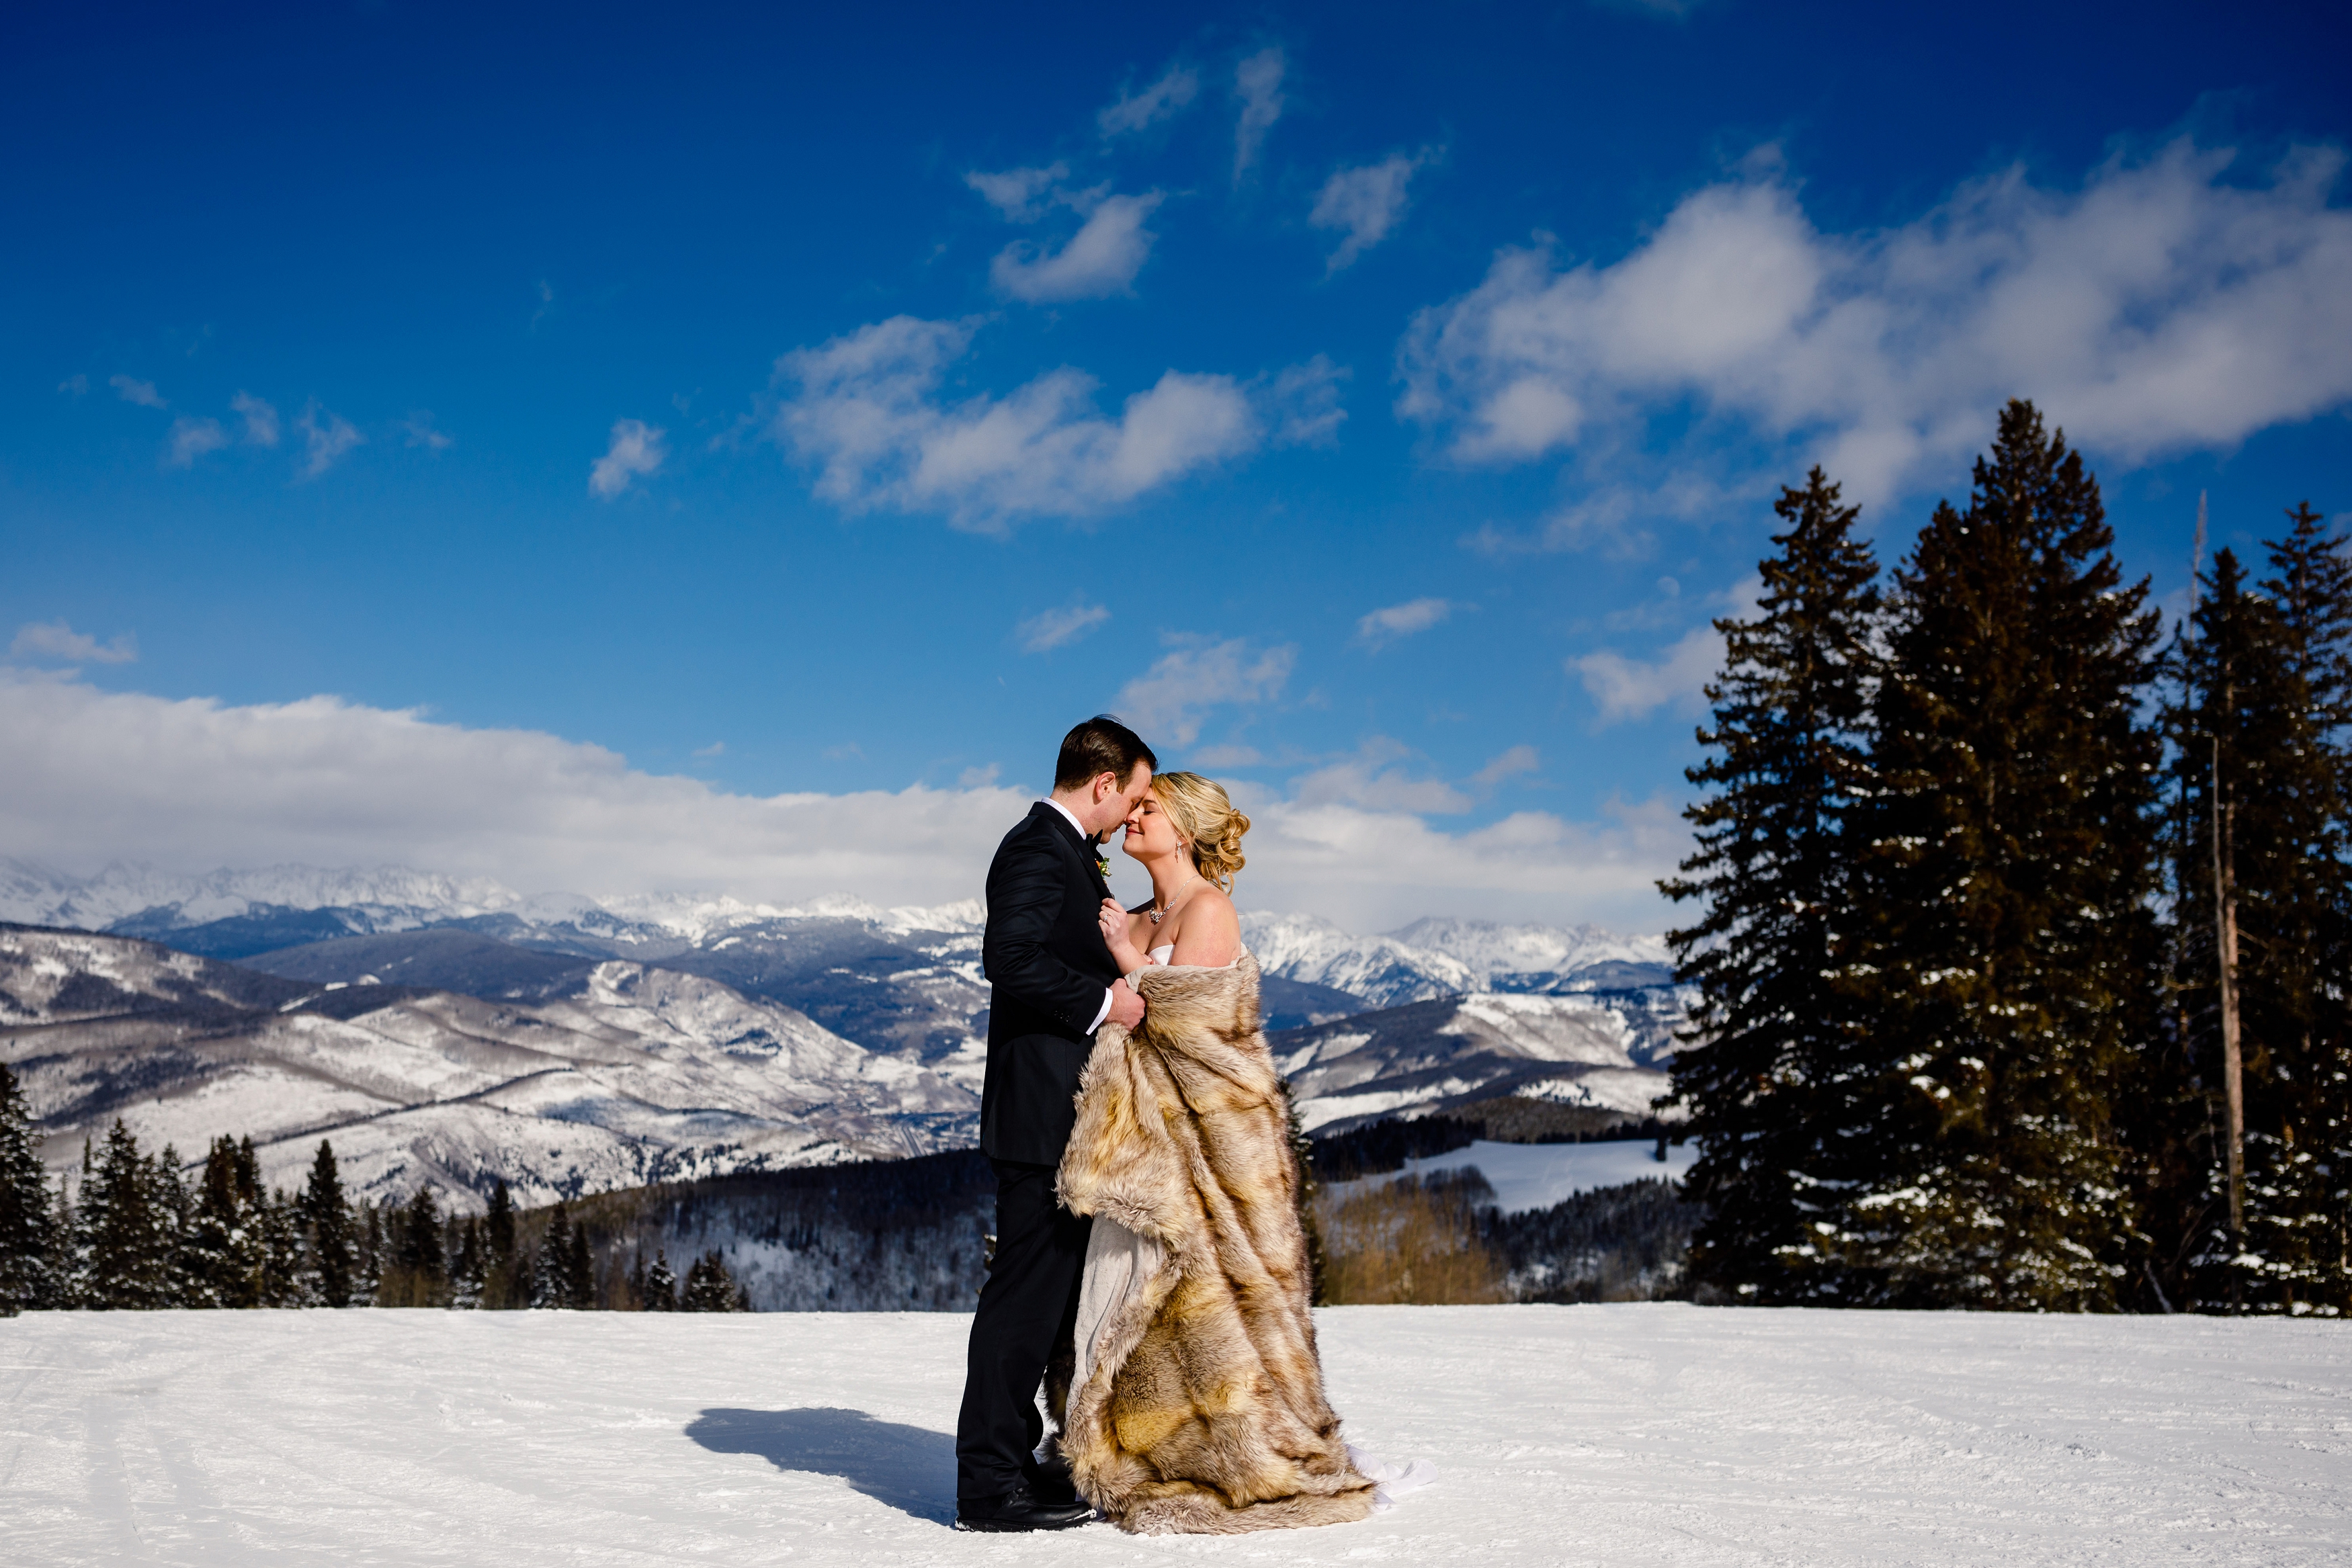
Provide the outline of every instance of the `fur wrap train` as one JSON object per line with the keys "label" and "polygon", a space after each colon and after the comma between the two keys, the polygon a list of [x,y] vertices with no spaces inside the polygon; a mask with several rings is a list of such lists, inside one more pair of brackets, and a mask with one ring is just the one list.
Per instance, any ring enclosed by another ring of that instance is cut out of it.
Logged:
{"label": "fur wrap train", "polygon": [[1097,1217],[1077,1343],[1048,1385],[1076,1486],[1105,1516],[1133,1533],[1223,1533],[1360,1521],[1372,1511],[1373,1483],[1353,1469],[1324,1390],[1311,1316],[1308,1256],[1296,1207],[1299,1180],[1284,1095],[1260,1028],[1258,965],[1247,953],[1228,967],[1150,967],[1138,981],[1149,1011],[1137,1031],[1104,1027],[1081,1080],[1077,1120],[1057,1174],[1060,1199],[1070,1210]]}

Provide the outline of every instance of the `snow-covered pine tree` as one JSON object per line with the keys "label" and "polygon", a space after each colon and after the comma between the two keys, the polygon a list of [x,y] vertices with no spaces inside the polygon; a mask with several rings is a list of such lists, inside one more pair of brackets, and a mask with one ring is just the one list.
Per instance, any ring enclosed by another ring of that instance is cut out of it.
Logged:
{"label": "snow-covered pine tree", "polygon": [[677,1281],[663,1249],[657,1249],[656,1258],[648,1270],[639,1296],[642,1310],[669,1312],[678,1311]]}
{"label": "snow-covered pine tree", "polygon": [[264,1192],[255,1218],[261,1257],[259,1305],[269,1308],[294,1308],[311,1304],[298,1196],[280,1189]]}
{"label": "snow-covered pine tree", "polygon": [[189,1224],[180,1250],[184,1304],[193,1307],[246,1308],[259,1305],[261,1260],[254,1203],[247,1189],[235,1141],[226,1135],[214,1138],[197,1183]]}
{"label": "snow-covered pine tree", "polygon": [[480,1222],[473,1217],[462,1218],[453,1215],[450,1219],[452,1265],[450,1281],[450,1305],[460,1310],[473,1310],[481,1307],[488,1271]]}
{"label": "snow-covered pine tree", "polygon": [[29,1107],[15,1075],[5,1063],[0,1063],[0,1316],[61,1305],[62,1241],[41,1161],[36,1149]]}
{"label": "snow-covered pine tree", "polygon": [[79,1304],[100,1310],[150,1310],[176,1304],[175,1257],[179,1240],[174,1221],[174,1195],[164,1187],[178,1188],[176,1171],[142,1156],[134,1136],[118,1118],[93,1164],[86,1148],[84,1181],[77,1206],[82,1263]]}
{"label": "snow-covered pine tree", "polygon": [[1701,1155],[1683,1190],[1708,1207],[1690,1256],[1695,1281],[1734,1300],[1770,1303],[1843,1301],[1849,1287],[1841,1253],[1822,1239],[1843,1229],[1836,1198],[1854,1160],[1851,1145],[1872,1131],[1849,1103],[1853,1078],[1843,998],[1833,989],[1833,965],[1851,897],[1845,823],[1864,764],[1864,734],[1874,674],[1875,561],[1853,531],[1859,515],[1817,465],[1802,489],[1785,487],[1774,508],[1788,528],[1772,537],[1779,552],[1763,561],[1757,618],[1716,622],[1726,641],[1725,666],[1706,690],[1715,723],[1698,736],[1711,754],[1685,775],[1709,794],[1687,810],[1699,848],[1661,888],[1675,900],[1702,900],[1700,920],[1668,936],[1678,958],[1677,979],[1699,988],[1690,1044],[1674,1061],[1675,1098],[1689,1108]]}
{"label": "snow-covered pine tree", "polygon": [[305,1236],[309,1291],[320,1304],[339,1309],[353,1303],[357,1266],[353,1240],[353,1220],[330,1142],[322,1139],[298,1205],[299,1221]]}
{"label": "snow-covered pine tree", "polygon": [[529,1306],[543,1310],[562,1308],[568,1304],[565,1275],[571,1250],[571,1228],[566,1205],[560,1198],[552,1207],[547,1228],[541,1238],[531,1271]]}
{"label": "snow-covered pine tree", "polygon": [[2152,913],[2157,737],[2139,716],[2158,628],[2144,584],[2122,583],[2095,479],[2029,402],[2008,403],[1964,513],[1941,503],[1896,576],[1887,658],[1874,702],[1869,802],[1855,815],[1858,936],[1844,971],[1859,1007],[1855,1038],[1868,1053],[1872,1124],[1849,1196],[1847,1255],[1884,1304],[2100,1311],[2119,1304],[2121,1280],[2137,1265],[2126,1156],[2115,1124],[2152,1037],[2163,954]]}
{"label": "snow-covered pine tree", "polygon": [[447,1266],[443,1243],[442,1225],[435,1186],[428,1180],[419,1185],[408,1203],[396,1212],[394,1222],[393,1265],[386,1270],[379,1297],[381,1304],[393,1307],[440,1307],[447,1304]]}
{"label": "snow-covered pine tree", "polygon": [[747,1298],[732,1276],[719,1250],[709,1250],[690,1267],[679,1304],[679,1311],[697,1312],[730,1312],[750,1311]]}
{"label": "snow-covered pine tree", "polygon": [[379,1300],[383,1273],[389,1262],[387,1239],[383,1211],[375,1205],[363,1199],[359,1207],[359,1218],[354,1228],[355,1252],[352,1305],[373,1306],[382,1304]]}

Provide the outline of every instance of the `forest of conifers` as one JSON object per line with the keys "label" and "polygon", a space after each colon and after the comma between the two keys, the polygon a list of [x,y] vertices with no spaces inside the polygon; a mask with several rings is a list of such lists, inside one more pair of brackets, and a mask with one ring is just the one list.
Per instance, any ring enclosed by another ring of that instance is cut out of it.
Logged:
{"label": "forest of conifers", "polygon": [[2352,898],[2347,881],[2347,726],[2352,702],[2352,570],[2343,535],[2306,504],[2293,507],[2256,563],[2223,549],[2198,567],[2193,607],[2168,635],[2143,581],[2123,580],[2094,476],[2028,402],[2010,403],[1964,509],[1942,504],[1887,579],[1822,471],[1785,493],[1756,615],[1718,623],[1727,642],[1695,782],[1697,849],[1665,891],[1700,911],[1671,941],[1701,1000],[1674,1076],[1702,1152],[1685,1193],[1706,1211],[1689,1260],[1700,1299],[1849,1305],[2339,1313],[2352,1307],[2352,1041],[2347,1029]]}

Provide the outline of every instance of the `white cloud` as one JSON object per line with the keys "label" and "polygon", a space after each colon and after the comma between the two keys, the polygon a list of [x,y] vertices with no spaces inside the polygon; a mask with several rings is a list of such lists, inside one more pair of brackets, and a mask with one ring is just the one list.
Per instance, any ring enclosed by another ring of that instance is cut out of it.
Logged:
{"label": "white cloud", "polygon": [[58,383],[58,392],[72,396],[79,397],[87,393],[89,383],[86,373],[77,372]]}
{"label": "white cloud", "polygon": [[93,636],[73,631],[67,622],[61,619],[55,622],[28,623],[18,628],[9,649],[11,658],[34,658],[74,662],[124,664],[137,660],[136,638],[131,633],[121,633],[107,643],[100,643]]}
{"label": "white cloud", "polygon": [[1471,781],[1481,789],[1489,789],[1507,779],[1536,771],[1539,766],[1538,754],[1534,747],[1522,744],[1508,748],[1490,760],[1473,776]]}
{"label": "white cloud", "polygon": [[1082,605],[1047,611],[1022,622],[1016,629],[1018,643],[1026,652],[1045,652],[1076,641],[1111,618],[1107,607]]}
{"label": "white cloud", "polygon": [[1449,600],[1433,597],[1418,599],[1373,611],[1360,618],[1358,623],[1358,639],[1376,647],[1388,641],[1428,630],[1445,621],[1454,607]]}
{"label": "white cloud", "polygon": [[1135,92],[1125,94],[1099,112],[1097,120],[1102,135],[1107,138],[1141,130],[1171,117],[1193,101],[1200,87],[1198,74],[1189,68],[1176,65],[1150,86]]}
{"label": "white cloud", "polygon": [[994,172],[975,171],[966,174],[965,183],[998,210],[1008,221],[1030,223],[1043,214],[1046,204],[1040,199],[1069,172],[1067,163],[1058,162],[1048,166],[1018,168]]}
{"label": "white cloud", "polygon": [[1236,184],[1256,162],[1266,135],[1282,113],[1284,103],[1281,89],[1286,68],[1286,57],[1279,46],[1264,49],[1240,61],[1235,73],[1235,93],[1242,102],[1236,124],[1234,178]]}
{"label": "white cloud", "polygon": [[[76,680],[0,671],[0,729],[13,743],[9,789],[0,792],[0,851],[87,873],[120,859],[181,873],[293,862],[338,867],[408,863],[530,891],[572,890],[602,896],[697,890],[781,904],[845,890],[883,904],[930,904],[976,895],[1001,835],[1030,808],[1027,790],[997,787],[757,797],[729,793],[696,779],[644,773],[607,749],[535,731],[470,729],[326,697],[249,706],[102,692]],[[1243,782],[1234,791],[1255,821],[1241,892],[1247,907],[1314,912],[1357,930],[1384,929],[1425,914],[1654,925],[1663,910],[1652,886],[1688,844],[1666,802],[1611,806],[1591,824],[1528,811],[1463,834],[1439,832],[1412,814],[1341,803],[1297,804]]]}
{"label": "white cloud", "polygon": [[723,741],[716,741],[708,746],[694,749],[690,754],[693,758],[702,759],[715,758],[726,755],[727,747]]}
{"label": "white cloud", "polygon": [[923,320],[902,315],[778,360],[777,379],[798,388],[777,405],[770,428],[801,460],[818,465],[817,494],[849,509],[941,510],[961,526],[988,530],[1021,515],[1083,516],[1103,512],[1192,472],[1258,448],[1273,418],[1278,439],[1289,435],[1287,414],[1266,388],[1244,385],[1227,376],[1168,371],[1153,387],[1128,397],[1115,421],[1095,412],[1093,378],[1067,367],[1046,372],[1000,399],[984,394],[950,403],[940,395],[946,370],[968,347],[977,323]]}
{"label": "white cloud", "polygon": [[1339,383],[1350,375],[1349,369],[1334,366],[1326,355],[1318,353],[1308,360],[1280,371],[1265,389],[1264,402],[1276,430],[1276,440],[1283,444],[1328,445],[1336,442],[1338,431],[1347,416],[1340,401]]}
{"label": "white cloud", "polygon": [[434,452],[445,450],[453,444],[453,438],[436,428],[431,411],[417,411],[410,413],[401,424],[407,436],[407,444],[412,447],[422,447]]}
{"label": "white cloud", "polygon": [[1006,246],[992,262],[991,279],[1005,295],[1032,303],[1100,298],[1127,292],[1147,259],[1156,236],[1143,223],[1164,199],[1158,192],[1138,196],[1105,196],[1096,203],[1080,229],[1055,251],[1022,240]]}
{"label": "white cloud", "polygon": [[607,452],[592,465],[589,485],[590,493],[608,500],[624,493],[635,476],[649,476],[659,469],[668,455],[663,440],[666,432],[636,419],[623,418],[613,425]]}
{"label": "white cloud", "polygon": [[1307,808],[1339,803],[1378,811],[1450,814],[1469,810],[1471,799],[1441,779],[1412,777],[1402,765],[1413,756],[1410,748],[1391,737],[1375,735],[1362,743],[1356,755],[1297,777],[1291,781],[1291,801]]}
{"label": "white cloud", "polygon": [[1465,460],[1514,461],[1602,438],[1690,402],[1809,450],[1862,501],[1883,501],[1931,464],[1949,464],[1982,444],[1997,404],[2012,394],[2032,397],[2076,441],[2129,462],[2179,449],[2230,445],[2255,430],[2342,406],[2352,388],[2352,214],[2327,204],[2344,159],[2335,149],[2302,149],[2251,183],[2222,183],[2234,155],[2179,141],[2146,162],[2110,161],[2075,192],[2037,188],[2018,170],[1969,183],[1918,221],[1881,232],[1825,235],[1801,212],[1794,188],[1771,172],[1693,192],[1634,251],[1612,265],[1559,267],[1546,250],[1505,250],[1473,293],[1419,314],[1402,348],[1402,415],[1451,430],[1453,453]]}
{"label": "white cloud", "polygon": [[200,456],[225,447],[229,444],[229,438],[217,420],[182,416],[174,419],[167,438],[165,462],[168,466],[188,468]]}
{"label": "white cloud", "polygon": [[315,478],[324,473],[352,448],[364,443],[364,437],[344,418],[322,408],[316,399],[311,399],[295,423],[305,440],[307,453],[300,475],[305,478]]}
{"label": "white cloud", "polygon": [[271,403],[240,390],[231,400],[231,407],[244,421],[244,440],[249,444],[273,448],[279,444],[281,431],[278,413]]}
{"label": "white cloud", "polygon": [[169,406],[153,382],[134,378],[125,374],[118,374],[110,378],[110,384],[116,390],[121,400],[140,406],[161,410]]}
{"label": "white cloud", "polygon": [[1345,232],[1343,239],[1327,262],[1327,276],[1350,265],[1365,251],[1381,241],[1404,214],[1408,202],[1408,188],[1412,175],[1433,156],[1426,148],[1416,155],[1396,154],[1378,163],[1337,171],[1325,183],[1308,216],[1311,225]]}
{"label": "white cloud", "polygon": [[1605,727],[1622,720],[1641,718],[1669,704],[1695,712],[1703,702],[1703,686],[1721,665],[1725,647],[1721,635],[1709,626],[1692,630],[1668,648],[1659,659],[1643,661],[1606,649],[1566,662],[1599,706],[1594,727]]}
{"label": "white cloud", "polygon": [[1295,644],[1255,651],[1245,639],[1215,640],[1191,636],[1169,636],[1171,650],[1123,686],[1116,702],[1117,711],[1149,739],[1162,733],[1175,745],[1188,745],[1197,738],[1205,712],[1218,706],[1255,705],[1277,698],[1296,663]]}

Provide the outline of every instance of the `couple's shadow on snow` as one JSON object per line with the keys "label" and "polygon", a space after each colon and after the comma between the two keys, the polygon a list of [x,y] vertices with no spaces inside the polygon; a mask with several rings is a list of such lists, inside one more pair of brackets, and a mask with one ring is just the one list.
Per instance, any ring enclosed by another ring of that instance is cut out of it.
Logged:
{"label": "couple's shadow on snow", "polygon": [[685,1436],[714,1453],[757,1455],[782,1469],[836,1476],[856,1490],[919,1519],[943,1524],[952,1522],[955,1477],[954,1441],[950,1436],[911,1426],[883,1421],[863,1412],[844,1408],[809,1407],[774,1411],[707,1408],[685,1427]]}

